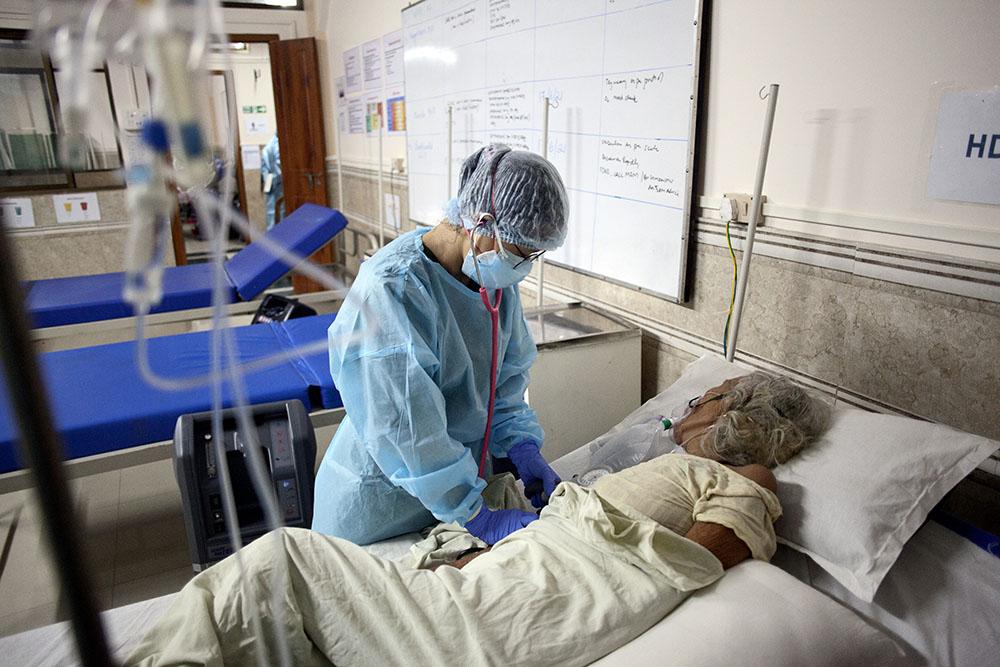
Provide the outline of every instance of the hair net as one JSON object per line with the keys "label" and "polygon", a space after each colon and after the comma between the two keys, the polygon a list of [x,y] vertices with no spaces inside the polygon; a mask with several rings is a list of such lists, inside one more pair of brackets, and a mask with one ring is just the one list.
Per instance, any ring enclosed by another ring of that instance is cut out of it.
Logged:
{"label": "hair net", "polygon": [[[494,212],[497,224],[497,234],[502,241],[539,250],[555,250],[563,244],[567,235],[568,199],[562,180],[554,166],[539,155],[525,151],[515,151],[502,144],[492,144],[477,151],[466,159],[462,167],[458,197],[449,203],[448,216],[453,225],[472,226],[480,214]],[[491,181],[493,188],[493,206],[491,206]]]}

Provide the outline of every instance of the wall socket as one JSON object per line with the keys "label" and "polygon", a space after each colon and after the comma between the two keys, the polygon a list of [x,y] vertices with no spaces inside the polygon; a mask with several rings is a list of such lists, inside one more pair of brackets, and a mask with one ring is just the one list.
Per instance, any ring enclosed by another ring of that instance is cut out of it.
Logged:
{"label": "wall socket", "polygon": [[401,157],[397,157],[392,159],[391,165],[392,173],[404,174],[405,169],[405,159]]}
{"label": "wall socket", "polygon": [[[748,224],[750,215],[750,208],[752,201],[752,195],[745,193],[724,193],[720,202],[719,213],[720,220],[723,222],[733,222],[743,224]],[[762,204],[767,202],[767,197],[763,194],[761,198]],[[757,224],[763,225],[763,215]]]}

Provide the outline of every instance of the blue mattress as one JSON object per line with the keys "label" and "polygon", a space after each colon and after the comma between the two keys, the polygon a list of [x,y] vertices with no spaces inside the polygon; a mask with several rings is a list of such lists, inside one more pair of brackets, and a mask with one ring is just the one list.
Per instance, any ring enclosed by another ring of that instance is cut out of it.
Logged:
{"label": "blue mattress", "polygon": [[[27,306],[36,328],[41,328],[128,317],[134,315],[131,305],[123,300],[124,273],[105,274],[34,281],[28,285]],[[347,221],[340,212],[317,205],[304,204],[266,234],[268,240],[306,257],[318,250],[346,227]],[[264,249],[262,242],[258,239],[225,262],[227,299],[231,302],[254,299],[277,280],[292,270],[293,266]],[[151,312],[156,313],[211,306],[212,286],[212,264],[194,264],[165,269],[163,279],[163,300]]]}
{"label": "blue mattress", "polygon": [[[184,391],[165,391],[153,388],[142,379],[136,366],[136,342],[127,342],[41,354],[40,361],[58,429],[64,442],[66,460],[172,439],[176,419],[183,414],[206,411],[211,408],[210,386]],[[343,406],[331,379],[326,352],[310,355],[301,355],[245,375],[246,399],[252,404],[299,398],[310,410]],[[257,324],[233,329],[241,363],[262,359],[289,350],[300,344],[326,340],[326,333],[335,315],[323,315],[282,323]],[[210,331],[148,339],[150,365],[157,374],[170,377],[201,375],[209,372]],[[0,474],[22,468],[14,443],[16,431],[4,383],[0,383]],[[228,386],[224,391],[225,407],[233,405]]]}

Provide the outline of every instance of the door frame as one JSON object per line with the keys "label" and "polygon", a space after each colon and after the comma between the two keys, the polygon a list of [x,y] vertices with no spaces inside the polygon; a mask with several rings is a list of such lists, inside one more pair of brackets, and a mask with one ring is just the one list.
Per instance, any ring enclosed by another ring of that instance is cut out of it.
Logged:
{"label": "door frame", "polygon": [[[176,204],[171,223],[171,237],[175,258],[175,265],[187,264],[187,256],[185,243],[179,219],[179,214]],[[229,33],[226,38],[230,42],[265,43],[281,41],[280,35],[269,33]],[[242,170],[242,152],[237,142],[236,155],[239,183],[243,183]],[[248,215],[245,200],[245,188],[241,187],[240,192],[244,215]],[[276,104],[275,106],[275,114],[281,113]],[[270,63],[272,67],[272,87],[273,85],[273,63]],[[237,139],[239,136],[239,126],[237,122]],[[244,240],[248,242],[251,240],[244,236]]]}

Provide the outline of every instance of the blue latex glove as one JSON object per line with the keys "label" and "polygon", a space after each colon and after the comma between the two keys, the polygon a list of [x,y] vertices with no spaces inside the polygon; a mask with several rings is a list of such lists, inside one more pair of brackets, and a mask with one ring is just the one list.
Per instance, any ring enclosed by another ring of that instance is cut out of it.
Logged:
{"label": "blue latex glove", "polygon": [[491,510],[484,504],[476,515],[465,524],[465,528],[473,535],[490,545],[494,544],[515,531],[526,526],[538,518],[535,514],[515,509],[501,510]]}
{"label": "blue latex glove", "polygon": [[532,441],[524,441],[509,449],[508,456],[516,468],[525,487],[525,494],[535,508],[540,508],[544,506],[561,480],[555,472],[540,454],[538,445]]}

